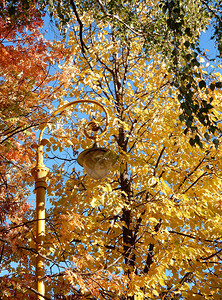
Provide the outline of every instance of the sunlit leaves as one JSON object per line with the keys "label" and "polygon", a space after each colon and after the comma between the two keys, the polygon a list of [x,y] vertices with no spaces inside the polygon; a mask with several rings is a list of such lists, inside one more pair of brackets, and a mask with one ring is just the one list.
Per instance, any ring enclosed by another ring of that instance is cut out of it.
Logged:
{"label": "sunlit leaves", "polygon": [[[201,64],[205,62],[192,52],[185,54],[186,61],[180,74],[184,84],[177,85],[174,70],[170,71],[154,48],[149,52],[149,58],[143,56],[142,39],[137,36],[126,41],[120,41],[119,35],[101,20],[96,23],[91,13],[86,12],[81,16],[86,28],[84,35],[89,50],[83,54],[79,40],[74,31],[67,38],[67,44],[58,41],[52,45],[50,62],[55,64],[59,62],[57,78],[58,86],[53,87],[45,92],[47,101],[41,101],[40,105],[44,111],[48,106],[48,99],[56,99],[60,106],[65,104],[64,100],[94,99],[107,107],[110,117],[109,129],[102,139],[98,141],[98,145],[108,147],[118,155],[118,160],[107,177],[99,181],[91,179],[76,164],[77,152],[92,146],[92,142],[84,136],[84,127],[88,120],[95,119],[102,127],[104,122],[104,114],[93,105],[79,105],[61,113],[48,124],[46,134],[52,144],[46,146],[46,162],[50,167],[48,187],[46,254],[46,272],[48,293],[55,298],[71,295],[77,297],[103,299],[134,299],[181,298],[190,299],[194,296],[215,299],[221,297],[218,282],[221,277],[221,169],[222,165],[220,135],[217,131],[215,122],[221,121],[221,107],[220,74],[208,74]],[[159,8],[166,11],[169,18],[163,17],[169,29],[176,34],[183,32],[183,15],[183,11],[171,2],[171,6]],[[24,229],[30,229],[23,238],[30,247],[22,252],[18,252],[18,244],[14,243],[13,249],[27,264],[27,252],[30,257],[30,266],[34,259],[32,252],[34,232],[31,225]],[[27,162],[25,151],[18,152],[13,149],[13,153],[8,151],[8,158],[16,160],[17,156]],[[182,41],[181,51],[190,47],[193,42],[189,40],[191,31],[184,29],[186,39]],[[8,120],[8,124],[13,125],[20,120],[13,115]],[[18,175],[10,166],[8,175],[14,173],[16,184]],[[178,55],[179,44],[173,53],[172,59]],[[14,223],[17,215],[9,216]],[[212,125],[206,130],[205,121]],[[9,90],[10,84],[4,91],[5,96]],[[7,240],[13,240],[15,232]],[[169,17],[170,9],[175,13]],[[215,139],[211,139],[211,133],[215,134]],[[203,147],[192,147],[189,143]],[[23,188],[18,196],[22,196]],[[182,20],[176,19],[177,14]],[[192,67],[189,72],[187,66]],[[36,96],[35,103],[39,103]],[[196,26],[193,30],[199,30]]]}
{"label": "sunlit leaves", "polygon": [[[89,41],[93,41],[87,59],[81,54],[75,37],[71,34],[69,42],[75,62],[75,67],[78,71],[74,81],[69,81],[72,76],[64,68],[72,68],[72,61],[67,57],[63,70],[69,95],[76,95],[77,99],[89,97],[95,98],[106,106],[110,114],[110,126],[103,140],[98,142],[101,146],[105,143],[118,154],[118,160],[108,177],[98,181],[92,180],[80,172],[73,175],[66,182],[62,169],[54,170],[57,179],[51,179],[50,191],[54,193],[50,215],[63,215],[68,211],[80,214],[82,227],[74,226],[71,234],[63,235],[58,226],[50,231],[55,240],[66,235],[67,240],[62,250],[55,250],[53,256],[59,258],[61,251],[65,255],[60,264],[74,260],[69,286],[70,292],[74,286],[82,294],[102,298],[105,292],[111,299],[114,295],[128,299],[139,299],[163,297],[177,297],[191,298],[194,293],[217,298],[218,288],[213,292],[206,286],[206,279],[212,288],[220,276],[221,264],[220,258],[214,253],[220,252],[221,226],[220,192],[221,182],[220,174],[221,158],[220,144],[216,142],[221,137],[215,132],[217,140],[213,141],[200,118],[194,118],[195,125],[191,121],[186,137],[183,133],[186,128],[180,121],[181,110],[178,100],[180,93],[172,84],[172,75],[160,60],[160,56],[151,51],[152,59],[148,61],[141,56],[141,48],[138,37],[127,44],[120,44],[112,31],[104,30],[99,28],[91,28],[86,34]],[[196,101],[203,101],[200,107],[192,107],[193,111],[200,109],[208,117],[208,111],[213,111],[215,116],[220,118],[221,104],[221,91],[216,87],[217,75],[212,74],[212,86],[206,94],[207,84],[204,79],[197,76],[194,80],[198,90],[186,97],[196,96]],[[75,133],[77,149],[89,147],[90,142],[84,139],[81,130],[82,121],[76,120],[80,131]],[[202,66],[196,65],[200,74],[206,75]],[[94,116],[91,108],[86,108],[87,115]],[[190,146],[189,139],[191,143],[201,145],[203,149]],[[190,107],[183,104],[188,116]],[[113,282],[114,276],[118,276],[118,281]],[[87,20],[90,24],[90,14]]]}
{"label": "sunlit leaves", "polygon": [[[35,225],[33,212],[34,196],[28,201],[30,194],[30,188],[33,183],[30,172],[34,159],[34,152],[31,146],[36,139],[35,131],[41,123],[46,120],[48,111],[51,107],[52,86],[48,86],[50,80],[54,80],[56,76],[52,78],[48,73],[48,66],[51,59],[48,49],[50,43],[44,39],[41,30],[43,23],[33,5],[25,13],[26,1],[22,3],[13,2],[18,11],[10,9],[9,1],[1,2],[2,7],[0,21],[0,35],[1,39],[0,48],[0,143],[0,241],[1,253],[0,257],[1,281],[1,297],[9,299],[19,299],[24,296],[34,300],[35,296],[30,293],[25,286],[34,287],[33,267],[35,258],[34,225]],[[22,20],[15,19],[22,15]]]}

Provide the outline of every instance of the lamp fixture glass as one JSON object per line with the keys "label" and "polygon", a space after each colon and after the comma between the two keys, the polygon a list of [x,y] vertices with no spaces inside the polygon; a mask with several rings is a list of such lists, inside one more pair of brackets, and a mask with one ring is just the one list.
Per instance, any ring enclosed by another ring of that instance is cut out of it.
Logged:
{"label": "lamp fixture glass", "polygon": [[96,143],[95,143],[92,148],[87,149],[78,155],[77,161],[79,165],[83,166],[86,172],[91,178],[99,180],[108,175],[108,173],[115,162],[116,160],[116,155],[110,150],[106,148],[103,148],[97,147]]}

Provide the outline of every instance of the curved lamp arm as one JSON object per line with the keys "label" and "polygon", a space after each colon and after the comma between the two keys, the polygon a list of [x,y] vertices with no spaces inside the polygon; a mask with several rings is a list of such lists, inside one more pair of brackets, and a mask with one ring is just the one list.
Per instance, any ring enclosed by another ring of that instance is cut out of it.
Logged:
{"label": "curved lamp arm", "polygon": [[[41,145],[41,143],[44,131],[47,125],[51,119],[60,113],[64,111],[68,108],[74,105],[81,103],[87,103],[94,104],[102,108],[106,116],[106,122],[105,129],[99,134],[98,134],[94,137],[95,136],[90,136],[84,128],[84,131],[85,135],[90,139],[95,140],[98,138],[99,138],[104,135],[107,130],[109,121],[109,116],[106,108],[101,104],[96,101],[92,100],[76,100],[71,102],[70,102],[57,109],[48,119],[45,123],[43,128],[41,130],[39,137],[39,145]],[[92,121],[87,124],[86,125],[85,127],[91,123],[97,124]]]}

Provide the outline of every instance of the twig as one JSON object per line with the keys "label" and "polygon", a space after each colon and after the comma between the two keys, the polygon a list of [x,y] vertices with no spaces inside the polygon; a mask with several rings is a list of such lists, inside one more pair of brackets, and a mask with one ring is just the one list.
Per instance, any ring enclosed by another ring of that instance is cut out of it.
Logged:
{"label": "twig", "polygon": [[121,23],[126,27],[133,33],[139,36],[143,36],[144,35],[140,32],[136,31],[128,25],[116,15],[112,15],[107,12],[106,11],[101,1],[100,0],[96,0],[100,6],[103,13],[107,16],[117,20],[117,21]]}
{"label": "twig", "polygon": [[25,286],[23,287],[33,292],[38,295],[47,300],[49,300],[51,299],[47,297],[38,292],[37,290],[32,288],[33,287]]}

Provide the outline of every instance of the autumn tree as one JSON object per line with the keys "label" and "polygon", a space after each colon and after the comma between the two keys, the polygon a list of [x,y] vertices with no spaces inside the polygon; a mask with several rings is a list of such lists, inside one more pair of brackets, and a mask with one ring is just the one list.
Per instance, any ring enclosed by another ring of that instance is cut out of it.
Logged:
{"label": "autumn tree", "polygon": [[55,50],[53,57],[48,53],[48,49],[50,42],[45,40],[41,31],[43,24],[42,20],[35,9],[29,10],[29,16],[21,9],[20,13],[23,14],[23,22],[19,23],[15,18],[0,18],[0,269],[1,273],[0,288],[0,299],[20,299],[21,294],[18,292],[23,290],[23,285],[28,286],[32,285],[34,278],[31,273],[32,265],[27,257],[27,251],[24,247],[26,238],[26,233],[29,232],[29,223],[33,223],[34,215],[30,220],[32,214],[33,206],[27,198],[30,194],[29,187],[32,181],[30,171],[34,155],[31,145],[36,140],[35,129],[46,119],[48,112],[52,107],[51,103],[53,98],[52,87],[52,83],[49,87],[49,82],[56,79],[56,75],[52,74],[49,75],[49,67],[52,60],[56,61],[58,55],[61,59],[61,52],[57,55]]}
{"label": "autumn tree", "polygon": [[[93,23],[91,14],[85,14],[83,21],[87,29],[84,33],[88,53],[81,53],[81,45],[75,27],[70,30],[67,45],[69,52],[64,63],[60,65],[65,88],[58,99],[62,106],[64,99],[95,99],[107,107],[110,115],[110,128],[98,145],[108,147],[117,154],[117,163],[108,176],[100,181],[93,180],[77,169],[77,165],[72,165],[76,157],[67,147],[73,145],[74,153],[91,145],[89,140],[84,137],[83,130],[84,121],[77,113],[78,109],[64,113],[56,120],[59,125],[50,124],[52,148],[46,147],[48,162],[52,158],[60,160],[60,165],[54,164],[49,177],[48,195],[50,202],[46,220],[48,229],[46,245],[47,266],[46,270],[47,290],[48,297],[58,299],[80,298],[85,299],[214,299],[221,298],[221,154],[220,135],[216,133],[217,140],[210,139],[205,126],[195,117],[195,125],[198,129],[198,136],[195,128],[187,133],[189,139],[183,134],[184,126],[180,121],[181,109],[179,102],[180,92],[172,83],[174,79],[174,73],[169,72],[167,65],[162,62],[160,54],[153,49],[148,57],[143,54],[140,37],[136,37],[127,42],[120,40],[118,35],[104,21]],[[197,101],[203,103],[203,108],[210,106],[211,113],[208,117],[213,121],[221,118],[221,91],[215,84],[221,80],[221,75],[215,72],[209,75],[202,64],[204,57],[198,57],[199,64],[194,69],[201,75],[207,75],[214,89],[202,87],[201,77],[193,77],[198,88],[193,95]],[[84,111],[89,117],[98,119],[101,124],[103,116],[99,117],[100,113],[87,106]],[[199,137],[202,139],[202,148],[191,146]],[[63,160],[61,151],[68,154]],[[53,47],[60,47],[62,43],[58,43]],[[65,162],[71,165],[65,168]],[[71,122],[70,130],[67,123]]]}
{"label": "autumn tree", "polygon": [[[17,115],[18,119],[10,121],[18,128],[23,129],[20,145],[21,149],[28,149],[34,137],[31,130],[23,126],[35,125],[45,120],[44,112],[51,109],[51,93],[59,105],[63,105],[64,101],[76,99],[95,99],[109,110],[111,126],[103,139],[97,145],[108,147],[116,153],[117,161],[109,176],[100,181],[92,180],[75,165],[76,152],[89,147],[92,143],[83,134],[86,115],[97,120],[102,125],[104,116],[93,106],[79,106],[60,115],[48,125],[47,137],[53,145],[46,145],[46,162],[51,169],[48,186],[47,237],[45,245],[47,299],[54,299],[217,299],[221,297],[220,281],[221,277],[221,155],[220,134],[215,130],[216,139],[211,139],[205,125],[194,115],[191,130],[187,131],[188,138],[182,133],[187,128],[180,122],[182,111],[180,106],[181,92],[175,85],[175,72],[163,61],[161,53],[155,47],[150,50],[149,55],[144,54],[144,39],[138,34],[124,41],[115,29],[103,20],[95,20],[91,13],[85,12],[81,15],[81,23],[75,19],[71,20],[66,40],[54,42],[49,51],[51,55],[50,61],[55,64],[61,59],[59,66],[61,73],[54,87],[46,79],[41,81],[44,72],[27,72],[32,79],[22,92],[20,105],[25,104],[26,113]],[[15,211],[5,214],[1,232],[1,265],[7,267],[12,276],[3,276],[1,292],[6,299],[35,298],[33,268],[36,255],[35,249],[34,216],[30,213],[25,215],[17,205]],[[212,122],[220,121],[221,109],[220,73],[209,73],[203,64],[204,56],[195,56],[193,83],[195,87],[190,95],[202,109],[202,113]],[[8,166],[9,174],[4,165],[1,171],[7,180],[2,192],[7,191],[15,178],[14,189],[8,198],[3,194],[3,204],[8,199],[24,202],[24,190],[17,187],[19,181],[24,186],[30,177],[23,181],[24,175],[12,168],[13,158]],[[24,150],[19,155],[25,169],[30,166]],[[41,97],[25,93],[37,85]],[[15,145],[14,137],[4,135],[4,148],[7,141]],[[7,96],[9,91],[17,91],[13,85],[2,95]],[[198,143],[204,148],[190,146],[189,139],[192,145]],[[178,49],[182,51],[186,47],[182,42]],[[6,217],[10,218],[10,224],[5,227]],[[211,87],[205,86],[205,76]],[[30,65],[38,58],[33,55]],[[181,59],[181,67],[188,65]],[[24,63],[26,69],[28,56]],[[78,112],[83,112],[82,119]],[[7,119],[6,112],[3,119]],[[19,197],[14,194],[20,192]]]}
{"label": "autumn tree", "polygon": [[[49,10],[52,18],[59,27],[63,33],[66,33],[70,22],[74,15],[79,25],[77,29],[81,46],[81,50],[83,53],[87,52],[87,44],[84,34],[86,25],[83,17],[85,12],[90,12],[93,16],[92,22],[97,21],[104,20],[110,24],[118,36],[128,44],[132,38],[139,37],[142,45],[141,50],[148,58],[153,49],[160,54],[160,59],[167,64],[167,71],[174,74],[171,85],[179,91],[178,100],[181,106],[181,115],[180,120],[186,124],[185,133],[196,130],[196,138],[189,143],[201,145],[201,138],[195,124],[195,119],[198,118],[201,124],[207,128],[208,135],[216,137],[215,132],[219,130],[216,121],[209,117],[211,113],[211,105],[206,106],[200,101],[196,101],[195,95],[199,88],[203,88],[207,94],[208,89],[214,90],[215,86],[221,88],[221,82],[219,81],[212,85],[208,84],[208,80],[207,76],[197,71],[199,66],[198,56],[202,55],[208,60],[221,59],[221,1],[210,1],[206,0],[190,1],[175,0],[149,1],[108,1],[94,0],[88,1],[82,0],[77,2],[69,0],[57,1],[58,0],[42,1],[20,1],[8,0],[3,3],[1,8],[8,7],[11,18],[19,17],[20,22],[23,22],[23,18],[19,12],[21,6],[28,11],[34,7],[40,14],[44,13],[45,9]],[[218,49],[216,57],[212,57],[212,53],[206,53],[207,46],[203,48],[200,44],[201,34],[210,27],[210,35],[214,46]],[[195,80],[199,78],[202,80]]]}

